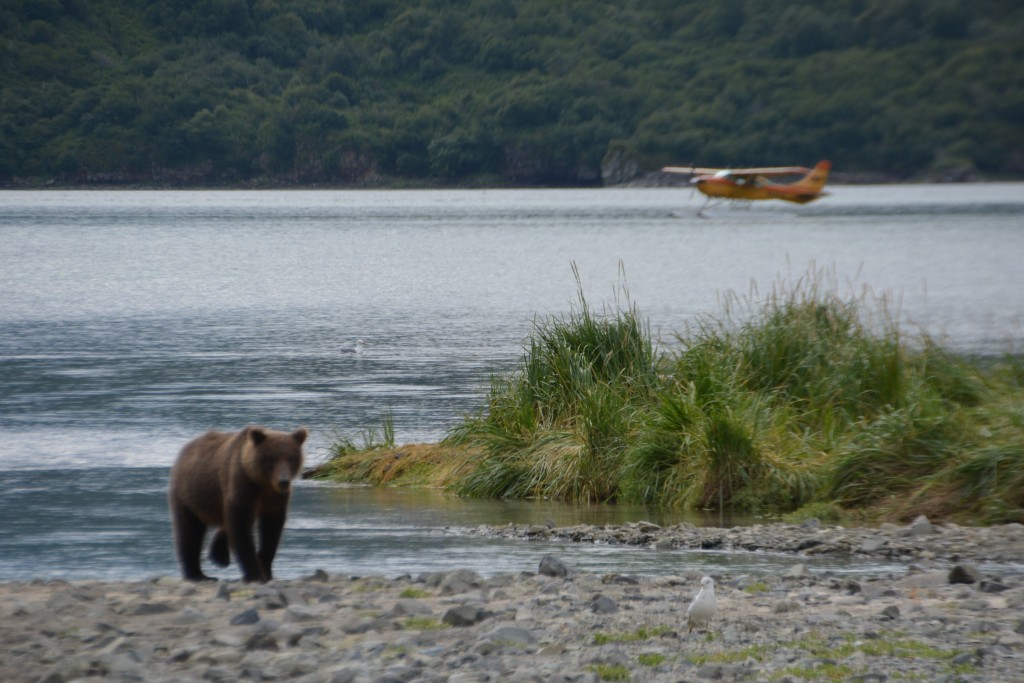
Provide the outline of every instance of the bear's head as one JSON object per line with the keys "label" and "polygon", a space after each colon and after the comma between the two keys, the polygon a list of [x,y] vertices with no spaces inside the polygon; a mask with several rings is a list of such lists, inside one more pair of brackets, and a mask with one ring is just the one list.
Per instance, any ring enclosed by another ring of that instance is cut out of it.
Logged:
{"label": "bear's head", "polygon": [[250,426],[245,429],[246,449],[244,460],[247,474],[253,480],[269,486],[280,493],[290,492],[292,482],[300,473],[303,460],[302,446],[308,435],[306,428],[300,428],[290,433],[271,430],[260,427]]}

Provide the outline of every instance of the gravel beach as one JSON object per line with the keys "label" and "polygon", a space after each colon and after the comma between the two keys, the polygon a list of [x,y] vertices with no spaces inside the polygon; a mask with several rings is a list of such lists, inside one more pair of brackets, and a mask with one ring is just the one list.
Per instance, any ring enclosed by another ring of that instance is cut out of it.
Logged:
{"label": "gravel beach", "polygon": [[[678,575],[658,577],[578,573],[551,555],[532,572],[485,577],[465,569],[402,577],[329,575],[319,570],[304,578],[253,585],[234,581],[188,583],[170,576],[143,582],[25,582],[0,584],[0,680],[9,682],[132,681],[299,681],[303,683],[376,683],[508,681],[903,681],[1024,681],[1024,568],[1017,562],[1024,551],[1024,527],[1017,525],[979,529],[935,525],[926,532],[898,526],[891,534],[919,551],[897,550],[913,560],[902,573],[833,576],[809,571],[800,559],[823,542],[793,551],[793,566],[779,575],[715,574],[718,614],[706,631],[686,629],[686,607],[699,588],[702,574],[680,565]],[[636,552],[676,547],[686,528],[589,527],[591,535],[640,532],[651,536]],[[854,532],[811,525],[766,525],[758,537],[775,536],[780,544]],[[890,533],[871,529],[853,552],[874,538],[868,549],[881,553]],[[750,529],[701,531],[722,536],[752,533]]]}

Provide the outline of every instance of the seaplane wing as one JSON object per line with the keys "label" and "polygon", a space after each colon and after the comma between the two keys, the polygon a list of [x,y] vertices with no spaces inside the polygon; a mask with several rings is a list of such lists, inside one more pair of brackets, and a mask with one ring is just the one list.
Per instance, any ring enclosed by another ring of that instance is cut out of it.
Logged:
{"label": "seaplane wing", "polygon": [[661,169],[663,172],[693,175],[708,175],[725,174],[736,177],[741,176],[770,176],[793,175],[797,174],[806,175],[813,170],[806,167],[798,167],[794,166],[784,167],[738,168],[712,168],[668,166]]}

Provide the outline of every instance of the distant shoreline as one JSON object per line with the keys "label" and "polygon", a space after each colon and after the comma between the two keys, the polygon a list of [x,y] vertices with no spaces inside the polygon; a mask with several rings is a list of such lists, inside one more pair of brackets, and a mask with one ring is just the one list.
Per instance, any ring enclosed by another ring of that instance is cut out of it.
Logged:
{"label": "distant shoreline", "polygon": [[[132,190],[149,191],[160,190],[173,191],[330,190],[339,191],[380,190],[529,190],[647,188],[689,188],[689,178],[685,175],[651,172],[625,182],[605,185],[598,183],[586,185],[540,185],[496,183],[489,179],[452,184],[411,179],[385,178],[357,183],[298,183],[280,179],[255,179],[247,181],[213,182],[180,182],[138,179],[82,181],[66,181],[55,179],[17,179],[0,182],[0,191],[19,190]],[[885,173],[844,173],[840,171],[831,173],[828,186],[951,184],[960,185],[1024,182],[1024,177],[999,178],[978,176],[973,174],[952,176],[942,175],[914,178],[907,178]]]}

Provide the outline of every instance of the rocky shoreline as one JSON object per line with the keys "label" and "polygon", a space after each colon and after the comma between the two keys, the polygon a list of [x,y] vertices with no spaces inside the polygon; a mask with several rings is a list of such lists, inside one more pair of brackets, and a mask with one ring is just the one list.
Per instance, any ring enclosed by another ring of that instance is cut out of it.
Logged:
{"label": "rocky shoreline", "polygon": [[812,519],[800,525],[777,523],[725,528],[696,526],[686,523],[665,527],[644,521],[619,525],[557,527],[553,522],[543,525],[480,526],[469,532],[478,535],[515,539],[640,546],[661,550],[678,549],[797,553],[807,555],[844,555],[886,558],[907,563],[941,560],[955,561],[965,557],[975,561],[1002,563],[1024,563],[1024,525],[1016,523],[987,527],[974,527],[951,524],[933,524],[925,516],[921,516],[904,526],[887,523],[875,528],[831,526]]}
{"label": "rocky shoreline", "polygon": [[[711,539],[721,548],[767,547],[795,549],[809,539],[818,541],[795,553],[792,567],[778,575],[715,574],[719,612],[707,631],[688,632],[684,610],[700,586],[701,573],[681,567],[677,576],[660,577],[579,573],[553,557],[545,557],[535,571],[486,577],[465,569],[403,577],[329,575],[319,570],[304,578],[253,584],[230,581],[191,584],[170,576],[143,582],[24,582],[0,584],[0,680],[12,682],[133,681],[177,682],[290,681],[325,683],[660,681],[736,681],[771,682],[926,680],[932,682],[1024,681],[1024,569],[1016,564],[1024,545],[1024,527],[1013,525],[980,530],[936,525],[926,534],[921,523],[892,530],[838,530],[830,527],[767,525],[768,529],[694,529],[640,524],[617,527],[503,527],[491,533],[671,547],[697,547]],[[885,552],[919,560],[904,572],[854,576],[810,572],[801,561],[803,553],[828,552]],[[1004,562],[991,574],[990,562]]]}

